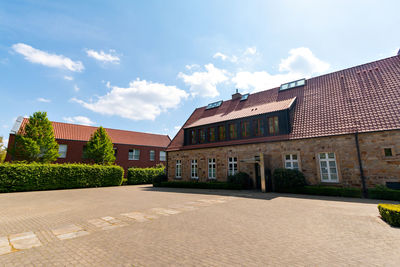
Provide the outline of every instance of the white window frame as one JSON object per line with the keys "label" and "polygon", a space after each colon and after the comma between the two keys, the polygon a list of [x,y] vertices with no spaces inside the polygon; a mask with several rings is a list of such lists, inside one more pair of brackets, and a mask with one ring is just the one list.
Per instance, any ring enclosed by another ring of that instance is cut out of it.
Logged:
{"label": "white window frame", "polygon": [[175,173],[175,177],[179,179],[182,178],[182,160],[176,160],[176,166]]}
{"label": "white window frame", "polygon": [[[66,144],[59,144],[59,148],[58,152],[59,154],[58,158],[66,158],[67,156],[68,145]],[[66,149],[61,149],[64,148]]]}
{"label": "white window frame", "polygon": [[208,161],[208,179],[216,179],[216,159],[214,158],[209,158]]}
{"label": "white window frame", "polygon": [[166,161],[166,151],[160,151],[159,156],[159,160],[162,161]]}
{"label": "white window frame", "polygon": [[[332,183],[338,183],[339,181],[339,176],[336,158],[336,154],[333,152],[322,152],[318,153],[318,158],[321,178],[321,182]],[[328,179],[323,179],[324,175],[327,175]],[[336,175],[336,179],[335,179],[331,177],[335,175]],[[330,166],[332,165],[332,161],[334,163],[334,167]],[[323,169],[326,169],[326,173],[323,172]],[[320,158],[323,154],[325,158]],[[333,158],[328,156],[332,155],[333,153]],[[326,165],[327,166],[322,166],[322,165]]]}
{"label": "white window frame", "polygon": [[196,179],[200,178],[198,176],[198,164],[197,159],[193,159],[195,160],[191,160],[191,177],[192,179]]}
{"label": "white window frame", "polygon": [[154,150],[150,150],[149,155],[150,153],[150,161],[155,161],[155,151]]}
{"label": "white window frame", "polygon": [[[296,153],[287,153],[285,154],[284,155],[284,168],[288,169],[299,170],[300,170],[299,157],[300,156]],[[293,166],[296,164],[294,163],[297,163],[297,167]],[[295,160],[293,156],[297,157],[296,158]],[[287,159],[287,156],[289,156],[289,159]]]}
{"label": "white window frame", "polygon": [[231,175],[235,175],[238,171],[238,164],[237,164],[238,162],[237,157],[229,157],[228,160],[228,176]]}
{"label": "white window frame", "polygon": [[140,150],[138,149],[130,149],[128,153],[128,159],[131,160],[140,160]]}

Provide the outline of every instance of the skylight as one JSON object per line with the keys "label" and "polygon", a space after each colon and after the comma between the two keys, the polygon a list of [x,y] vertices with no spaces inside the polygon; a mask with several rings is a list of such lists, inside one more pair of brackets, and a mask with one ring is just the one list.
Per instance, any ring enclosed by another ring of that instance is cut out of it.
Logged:
{"label": "skylight", "polygon": [[246,93],[248,94],[243,95],[240,100],[241,101],[247,100],[249,96],[249,93]]}
{"label": "skylight", "polygon": [[220,101],[214,102],[207,105],[206,110],[216,108],[220,106],[221,106],[221,105],[223,101],[221,99]]}
{"label": "skylight", "polygon": [[280,87],[280,91],[281,91],[305,85],[306,81],[305,79],[301,79],[299,80],[283,84]]}

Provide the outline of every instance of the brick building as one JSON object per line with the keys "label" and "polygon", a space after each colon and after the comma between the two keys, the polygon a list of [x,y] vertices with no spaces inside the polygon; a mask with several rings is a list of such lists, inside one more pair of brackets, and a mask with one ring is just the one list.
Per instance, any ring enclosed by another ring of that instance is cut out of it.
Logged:
{"label": "brick building", "polygon": [[[138,132],[112,129],[105,128],[113,143],[116,157],[116,164],[122,166],[125,171],[131,167],[152,167],[159,163],[166,165],[166,154],[165,150],[170,142],[168,135],[162,135]],[[60,156],[55,163],[72,163],[87,162],[83,155],[84,148],[93,133],[96,131],[97,127],[79,125],[66,123],[52,122],[53,127],[56,140],[59,145],[59,150]],[[20,117],[17,121],[10,134],[8,147],[11,148],[14,144],[15,138],[15,134],[24,128],[29,119]],[[13,161],[11,156],[8,152],[6,161]]]}
{"label": "brick building", "polygon": [[[251,94],[242,95],[237,92],[229,101],[220,101],[195,109],[184,125],[171,142],[167,149],[169,180],[196,180],[205,181],[214,180],[225,181],[228,175],[241,171],[248,173],[258,188],[265,182],[267,190],[271,188],[270,175],[275,168],[288,168],[301,170],[310,184],[325,184],[343,186],[370,187],[388,182],[400,183],[400,55],[392,57],[308,79],[303,79],[283,84],[279,87]],[[261,173],[259,166],[266,171]],[[265,175],[266,181],[260,178]]]}

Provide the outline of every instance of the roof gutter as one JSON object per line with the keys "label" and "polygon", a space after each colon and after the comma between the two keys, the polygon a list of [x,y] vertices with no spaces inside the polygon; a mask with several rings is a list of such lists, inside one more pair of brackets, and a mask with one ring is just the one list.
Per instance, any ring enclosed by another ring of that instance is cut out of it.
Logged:
{"label": "roof gutter", "polygon": [[360,176],[362,184],[362,193],[364,198],[367,198],[368,196],[368,191],[366,185],[364,173],[362,163],[360,149],[359,144],[358,131],[357,131],[354,133],[355,137],[355,141],[357,152],[359,166],[360,172]]}

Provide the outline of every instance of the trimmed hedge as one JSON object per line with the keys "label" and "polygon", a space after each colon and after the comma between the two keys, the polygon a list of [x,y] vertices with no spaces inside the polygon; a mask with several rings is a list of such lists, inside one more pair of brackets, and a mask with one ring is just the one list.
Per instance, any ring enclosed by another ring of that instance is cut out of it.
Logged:
{"label": "trimmed hedge", "polygon": [[229,175],[227,179],[228,181],[228,183],[233,184],[239,185],[244,189],[251,189],[253,186],[253,181],[247,173],[243,172],[239,172],[233,175]]}
{"label": "trimmed hedge", "polygon": [[306,185],[306,181],[303,173],[297,170],[287,169],[282,168],[278,168],[274,170],[272,177],[274,185],[274,189],[278,192],[281,192],[281,190],[296,188],[305,186]]}
{"label": "trimmed hedge", "polygon": [[127,184],[131,185],[144,184],[149,184],[153,183],[153,179],[159,175],[164,174],[164,168],[129,168],[128,171],[127,180]]}
{"label": "trimmed hedge", "polygon": [[379,204],[378,207],[379,212],[383,220],[393,226],[400,227],[400,205],[388,204]]}
{"label": "trimmed hedge", "polygon": [[161,187],[182,188],[190,188],[209,189],[221,189],[238,190],[243,189],[242,185],[238,184],[223,182],[201,182],[179,181],[169,181],[167,182],[163,182],[156,184],[153,185],[156,187]]}
{"label": "trimmed hedge", "polygon": [[368,189],[368,197],[374,199],[378,199],[391,200],[400,201],[400,190],[398,190],[390,189],[384,186],[377,186],[376,188],[372,188]]}
{"label": "trimmed hedge", "polygon": [[288,188],[282,189],[278,192],[287,193],[303,194],[312,195],[333,196],[362,198],[362,194],[361,189],[357,188],[347,188],[335,187],[316,185],[318,186],[308,186],[293,188]]}
{"label": "trimmed hedge", "polygon": [[10,192],[25,191],[46,190],[80,188],[94,187],[111,186],[117,186],[121,185],[124,171],[120,166],[88,165],[84,164],[42,164],[34,163],[30,164],[22,163],[5,163],[0,165],[0,192]]}

